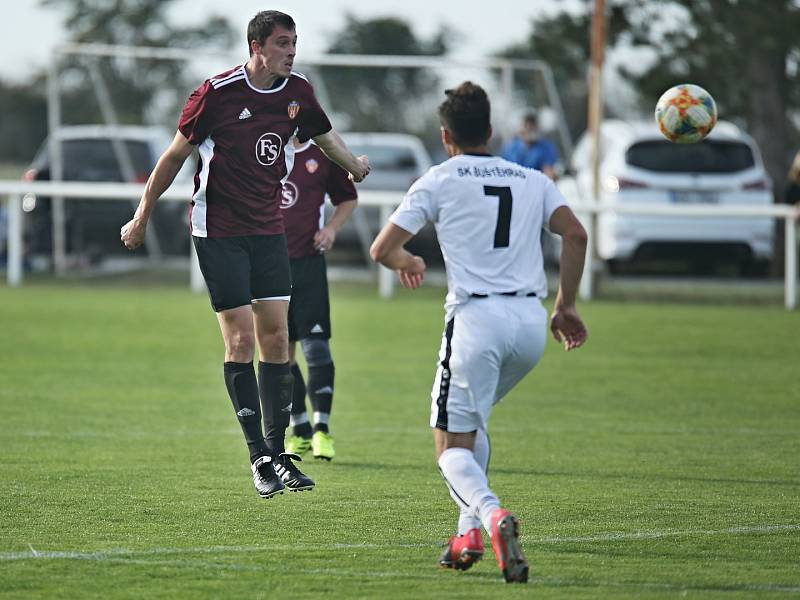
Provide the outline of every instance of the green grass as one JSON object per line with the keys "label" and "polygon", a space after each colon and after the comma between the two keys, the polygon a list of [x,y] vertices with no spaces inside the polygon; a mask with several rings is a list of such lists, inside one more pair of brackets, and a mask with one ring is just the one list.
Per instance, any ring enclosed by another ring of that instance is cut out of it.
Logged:
{"label": "green grass", "polygon": [[332,464],[303,463],[318,483],[316,491],[262,501],[252,489],[245,449],[221,378],[222,344],[207,298],[176,287],[34,285],[0,292],[0,597],[49,598],[234,598],[385,598],[605,597],[790,596],[800,594],[800,378],[798,374],[800,315],[773,308],[591,302],[581,308],[592,333],[586,348],[566,355],[553,341],[539,366],[494,412],[491,485],[520,518],[533,577],[527,587],[505,585],[491,555],[467,573],[452,573],[435,568],[440,545],[454,530],[456,513],[433,461],[428,419],[429,394],[443,321],[440,289],[401,292],[392,303],[377,300],[373,288],[335,285],[333,293],[337,392],[332,423],[338,455]]}

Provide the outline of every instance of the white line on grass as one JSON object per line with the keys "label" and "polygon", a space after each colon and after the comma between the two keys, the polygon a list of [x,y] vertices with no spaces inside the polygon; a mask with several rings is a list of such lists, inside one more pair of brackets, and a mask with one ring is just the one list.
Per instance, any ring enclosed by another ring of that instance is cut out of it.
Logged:
{"label": "white line on grass", "polygon": [[[136,556],[182,555],[201,554],[231,554],[281,550],[294,551],[305,546],[321,549],[341,550],[354,549],[430,548],[439,544],[388,544],[366,543],[338,543],[326,545],[316,543],[306,544],[192,547],[184,548],[174,547],[154,548],[139,550],[121,548],[87,552],[73,551],[37,551],[28,543],[30,552],[0,552],[0,561],[10,561],[32,559],[66,559],[102,561],[107,560],[128,560]],[[674,537],[697,537],[727,535],[760,535],[780,532],[800,530],[800,524],[776,524],[759,526],[742,526],[716,530],[690,530],[652,531],[625,533],[618,532],[588,536],[571,536],[531,537],[523,536],[523,541],[529,544],[554,543],[581,543],[646,540]]]}
{"label": "white line on grass", "polygon": [[800,530],[800,524],[785,524],[783,525],[744,526],[718,530],[684,530],[662,531],[647,531],[627,533],[623,532],[602,534],[590,536],[575,536],[571,537],[559,536],[532,538],[523,536],[523,540],[530,543],[601,542],[612,541],[647,540],[674,537],[711,536],[724,535],[765,534],[775,532]]}

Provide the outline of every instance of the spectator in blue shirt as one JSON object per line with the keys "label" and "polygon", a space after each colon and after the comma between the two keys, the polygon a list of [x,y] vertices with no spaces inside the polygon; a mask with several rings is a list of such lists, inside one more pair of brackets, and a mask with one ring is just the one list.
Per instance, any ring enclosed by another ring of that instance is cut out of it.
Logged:
{"label": "spectator in blue shirt", "polygon": [[538,116],[532,112],[525,115],[521,132],[504,145],[500,153],[503,158],[529,168],[533,168],[541,171],[553,180],[558,177],[555,168],[559,160],[559,153],[554,143],[541,135],[538,123]]}

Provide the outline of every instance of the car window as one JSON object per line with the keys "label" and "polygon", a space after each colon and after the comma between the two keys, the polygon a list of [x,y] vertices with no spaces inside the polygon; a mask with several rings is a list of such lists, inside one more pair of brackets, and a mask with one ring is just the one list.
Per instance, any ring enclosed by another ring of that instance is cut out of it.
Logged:
{"label": "car window", "polygon": [[[78,139],[74,140],[66,140],[63,145],[64,167],[64,178],[70,180],[97,181],[123,181],[122,173],[116,156],[111,141],[107,139]],[[126,140],[125,146],[129,154],[136,179],[140,181],[148,176],[152,168],[152,159],[146,142]]]}
{"label": "car window", "polygon": [[417,160],[412,150],[408,148],[397,146],[362,144],[348,144],[351,151],[357,156],[363,154],[369,157],[371,167],[376,170],[387,170],[406,171],[418,169]]}
{"label": "car window", "polygon": [[730,173],[752,168],[755,164],[754,157],[751,149],[747,144],[739,142],[706,140],[695,144],[675,144],[668,141],[651,140],[634,144],[626,151],[626,161],[629,165],[652,171],[663,172],[718,173]]}
{"label": "car window", "polygon": [[[122,174],[111,141],[107,139],[76,139],[64,140],[62,148],[65,180],[82,181],[123,181]],[[155,164],[147,143],[143,141],[126,140],[125,145],[131,160],[136,182],[145,182]],[[49,150],[46,141],[32,163],[32,167],[40,171],[49,172]]]}

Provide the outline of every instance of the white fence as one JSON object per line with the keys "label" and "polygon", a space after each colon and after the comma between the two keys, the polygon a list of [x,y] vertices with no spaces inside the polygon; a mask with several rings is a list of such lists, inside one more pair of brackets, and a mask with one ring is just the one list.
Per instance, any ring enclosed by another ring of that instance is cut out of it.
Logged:
{"label": "white fence", "polygon": [[[575,212],[581,215],[610,212],[659,216],[725,217],[736,218],[769,217],[784,220],[785,236],[784,305],[791,311],[797,306],[798,265],[797,260],[797,223],[800,218],[800,209],[784,205],[763,206],[755,205],[722,206],[718,205],[664,205],[658,206],[639,204],[618,205],[581,203],[577,202],[570,190],[563,190]],[[7,280],[9,286],[20,286],[23,280],[23,197],[27,194],[65,198],[134,200],[140,198],[144,188],[143,184],[0,181],[0,196],[9,196]],[[381,223],[386,222],[392,210],[402,199],[401,192],[359,191],[359,203],[363,206],[377,206],[381,208]],[[580,291],[582,299],[590,299],[593,295],[593,283],[594,257],[589,251]],[[193,191],[190,186],[172,186],[162,197],[162,201],[187,201]],[[382,297],[389,297],[393,294],[394,274],[381,266],[379,277],[379,290]],[[195,257],[192,257],[191,286],[196,292],[205,288]],[[594,234],[590,219],[584,219],[591,240]]]}

